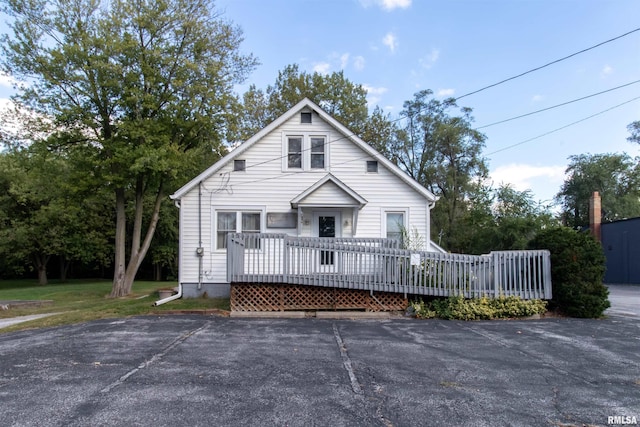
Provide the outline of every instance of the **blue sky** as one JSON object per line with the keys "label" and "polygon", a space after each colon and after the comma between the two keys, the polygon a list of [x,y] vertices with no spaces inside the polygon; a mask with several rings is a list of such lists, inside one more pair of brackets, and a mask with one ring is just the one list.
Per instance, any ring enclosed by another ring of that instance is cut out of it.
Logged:
{"label": "blue sky", "polygon": [[[305,71],[331,72],[343,70],[347,78],[368,88],[370,107],[378,105],[395,117],[417,90],[432,89],[436,95],[456,97],[532,69],[640,27],[640,3],[636,0],[600,1],[580,0],[462,0],[432,1],[410,0],[220,0],[217,4],[224,17],[240,26],[245,34],[244,50],[257,56],[261,63],[241,91],[252,83],[262,88],[274,83],[278,71],[295,62]],[[640,118],[640,99],[574,126],[513,148],[494,153],[498,150],[564,126],[639,96],[639,83],[594,98],[483,130],[487,137],[486,151],[494,183],[511,182],[520,190],[531,188],[537,200],[549,200],[557,193],[563,181],[568,156],[581,153],[626,152],[633,156],[640,155],[639,147],[626,141],[628,124]],[[476,126],[481,126],[602,91],[640,79],[640,31],[621,39],[486,91],[460,99],[459,105],[472,108]]]}
{"label": "blue sky", "polygon": [[[220,0],[216,3],[221,16],[241,27],[244,33],[243,51],[252,53],[262,62],[237,91],[241,94],[251,83],[262,89],[275,82],[278,71],[295,62],[305,71],[326,73],[343,70],[348,79],[366,86],[371,109],[377,104],[396,118],[406,100],[419,90],[430,89],[439,97],[457,97],[587,48],[640,27],[640,2],[636,0],[461,0],[423,1],[419,0]],[[640,82],[596,97],[525,118],[482,129],[487,137],[485,153],[495,183],[512,183],[518,190],[531,189],[536,200],[549,201],[558,191],[563,181],[568,156],[585,153],[626,152],[633,156],[640,155],[640,147],[626,141],[628,124],[640,118],[640,99],[568,128],[506,150],[500,150],[554,130],[640,96]],[[613,88],[640,79],[640,31],[623,38],[512,81],[459,100],[459,105],[472,108],[476,126],[481,126]],[[12,93],[5,79],[0,78],[0,103]]]}

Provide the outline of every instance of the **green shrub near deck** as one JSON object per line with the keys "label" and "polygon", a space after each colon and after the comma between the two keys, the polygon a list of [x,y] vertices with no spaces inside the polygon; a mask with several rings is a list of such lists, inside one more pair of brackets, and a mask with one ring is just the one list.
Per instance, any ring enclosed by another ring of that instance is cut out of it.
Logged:
{"label": "green shrub near deck", "polygon": [[466,299],[461,296],[438,299],[426,303],[421,300],[412,303],[411,307],[417,318],[438,318],[452,320],[488,320],[492,319],[526,317],[546,312],[546,301],[537,299],[533,300],[524,300],[519,297],[515,296],[492,298],[484,298]]}
{"label": "green shrub near deck", "polygon": [[529,249],[548,249],[551,254],[551,269],[553,298],[550,302],[550,308],[557,309],[563,313],[573,317],[588,318],[597,318],[602,316],[604,311],[610,306],[608,299],[608,290],[603,284],[606,261],[601,245],[590,234],[578,232],[567,227],[558,227],[541,231],[529,244]]}

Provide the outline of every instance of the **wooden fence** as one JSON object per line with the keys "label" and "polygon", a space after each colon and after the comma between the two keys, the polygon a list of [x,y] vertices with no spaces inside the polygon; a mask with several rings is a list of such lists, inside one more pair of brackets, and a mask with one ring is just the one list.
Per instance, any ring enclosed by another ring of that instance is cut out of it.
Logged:
{"label": "wooden fence", "polygon": [[294,237],[284,234],[248,233],[230,233],[227,237],[227,278],[230,283],[271,283],[316,286],[399,293],[406,295],[420,295],[476,297],[519,296],[524,299],[551,299],[550,253],[545,250],[523,251],[501,251],[479,256],[404,250],[399,248],[397,241],[383,238],[314,238]]}

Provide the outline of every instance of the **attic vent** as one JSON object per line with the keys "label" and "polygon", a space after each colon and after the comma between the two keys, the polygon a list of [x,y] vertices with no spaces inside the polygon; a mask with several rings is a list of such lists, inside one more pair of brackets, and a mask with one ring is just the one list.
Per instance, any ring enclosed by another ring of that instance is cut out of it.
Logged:
{"label": "attic vent", "polygon": [[312,113],[310,112],[301,112],[301,123],[312,123]]}

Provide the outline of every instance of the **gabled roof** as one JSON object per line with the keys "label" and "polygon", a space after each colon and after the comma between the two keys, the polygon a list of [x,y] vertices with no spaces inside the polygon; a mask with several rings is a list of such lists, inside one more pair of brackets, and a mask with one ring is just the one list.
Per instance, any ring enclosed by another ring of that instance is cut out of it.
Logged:
{"label": "gabled roof", "polygon": [[[329,190],[331,198],[334,200],[333,206],[352,206],[362,208],[368,201],[341,181],[331,174],[328,174],[291,200],[292,209],[299,206],[312,205],[315,203],[313,199],[321,190],[326,188]],[[330,206],[326,202],[322,202],[321,206]],[[325,197],[328,195],[320,195],[320,197]]]}
{"label": "gabled roof", "polygon": [[372,147],[354,134],[348,129],[310,100],[305,98],[293,107],[221,159],[175,192],[170,199],[179,199],[188,192],[194,188],[201,182],[214,174],[234,159],[239,156],[256,143],[305,108],[311,109],[315,112],[325,121],[343,135],[343,139],[348,139],[368,154],[375,158],[389,170],[416,191],[422,195],[430,202],[435,202],[438,198],[432,193],[410,177],[394,164]]}

